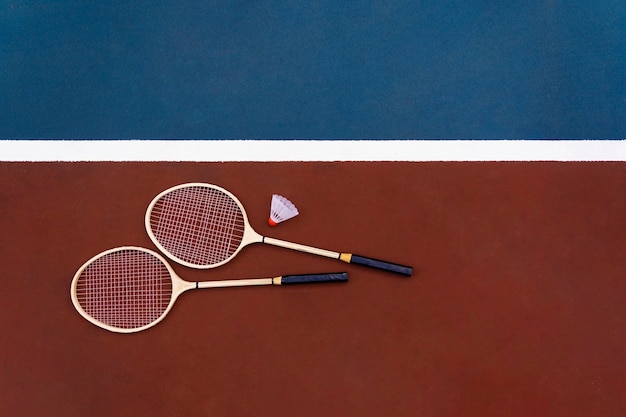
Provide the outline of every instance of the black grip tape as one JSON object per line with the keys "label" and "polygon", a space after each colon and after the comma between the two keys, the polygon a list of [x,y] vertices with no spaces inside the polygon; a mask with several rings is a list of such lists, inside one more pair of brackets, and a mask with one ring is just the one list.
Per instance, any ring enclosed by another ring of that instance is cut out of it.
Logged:
{"label": "black grip tape", "polygon": [[288,275],[282,276],[281,281],[281,285],[298,284],[306,283],[327,282],[346,282],[348,279],[348,275],[345,271],[340,273],[316,274]]}
{"label": "black grip tape", "polygon": [[396,264],[388,262],[353,254],[350,260],[350,263],[355,264],[366,266],[395,273],[400,274],[406,276],[411,276],[413,271],[412,267]]}

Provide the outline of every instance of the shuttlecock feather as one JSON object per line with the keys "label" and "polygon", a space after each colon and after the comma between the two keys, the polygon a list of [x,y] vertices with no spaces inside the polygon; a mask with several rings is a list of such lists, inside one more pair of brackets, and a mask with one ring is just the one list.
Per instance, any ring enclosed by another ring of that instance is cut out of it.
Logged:
{"label": "shuttlecock feather", "polygon": [[270,213],[268,220],[269,226],[274,226],[282,222],[292,218],[299,214],[298,210],[292,202],[286,198],[275,193],[272,197]]}

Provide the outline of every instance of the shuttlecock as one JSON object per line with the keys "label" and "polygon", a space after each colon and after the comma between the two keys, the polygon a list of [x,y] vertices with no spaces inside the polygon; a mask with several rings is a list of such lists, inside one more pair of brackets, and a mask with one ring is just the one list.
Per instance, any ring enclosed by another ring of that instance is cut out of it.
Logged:
{"label": "shuttlecock", "polygon": [[272,197],[270,213],[268,220],[269,226],[274,226],[282,222],[292,218],[299,214],[298,210],[292,202],[286,198],[275,193]]}

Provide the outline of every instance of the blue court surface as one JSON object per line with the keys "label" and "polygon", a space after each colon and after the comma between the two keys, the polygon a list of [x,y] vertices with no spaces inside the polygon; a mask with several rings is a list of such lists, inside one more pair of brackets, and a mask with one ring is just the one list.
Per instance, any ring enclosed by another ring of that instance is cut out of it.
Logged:
{"label": "blue court surface", "polygon": [[620,139],[626,136],[626,3],[622,0],[526,0],[360,1],[211,1],[201,0],[108,2],[9,0],[0,2],[0,139],[235,139]]}

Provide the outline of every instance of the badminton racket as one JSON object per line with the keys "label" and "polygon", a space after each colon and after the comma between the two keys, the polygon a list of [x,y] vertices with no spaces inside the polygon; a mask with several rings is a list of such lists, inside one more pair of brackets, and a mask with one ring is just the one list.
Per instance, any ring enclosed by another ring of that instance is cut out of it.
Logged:
{"label": "badminton racket", "polygon": [[375,268],[408,276],[413,275],[411,267],[354,254],[336,252],[262,236],[253,229],[248,220],[244,207],[234,195],[221,187],[204,183],[188,183],[169,188],[156,196],[150,203],[145,216],[145,225],[150,238],[159,249],[171,259],[183,265],[200,269],[217,267],[229,261],[245,246],[255,243],[263,243],[341,260],[345,262]]}
{"label": "badminton racket", "polygon": [[184,292],[193,289],[208,288],[271,285],[280,285],[323,282],[347,282],[347,273],[296,275],[288,275],[271,278],[265,278],[196,282],[186,281],[177,276],[173,269],[159,254],[147,249],[131,246],[125,246],[108,250],[95,256],[82,265],[73,278],[71,286],[71,298],[75,308],[85,319],[102,328],[113,332],[128,333],[144,330],[157,324],[168,314],[177,298]]}

